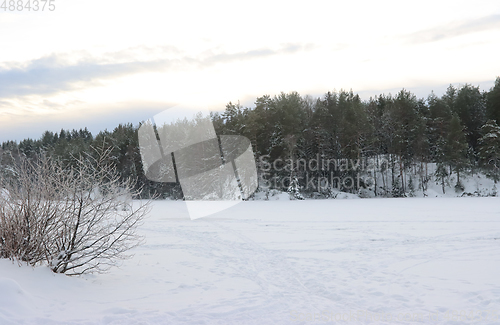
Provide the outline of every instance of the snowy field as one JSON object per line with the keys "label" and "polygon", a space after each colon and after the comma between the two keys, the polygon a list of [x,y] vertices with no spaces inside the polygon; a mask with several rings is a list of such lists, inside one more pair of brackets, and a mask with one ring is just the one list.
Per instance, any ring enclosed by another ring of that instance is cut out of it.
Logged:
{"label": "snowy field", "polygon": [[134,250],[135,256],[107,274],[72,277],[52,274],[47,267],[31,268],[0,259],[0,324],[339,324],[500,324],[500,198],[436,198],[284,201],[259,201],[245,202],[210,217],[190,221],[184,202],[166,201],[156,203],[152,212],[140,230],[146,236],[146,244]]}

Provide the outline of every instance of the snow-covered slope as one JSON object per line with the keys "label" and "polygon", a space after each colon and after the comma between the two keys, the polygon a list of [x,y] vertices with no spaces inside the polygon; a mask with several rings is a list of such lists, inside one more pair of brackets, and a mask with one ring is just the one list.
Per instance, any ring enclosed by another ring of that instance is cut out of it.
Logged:
{"label": "snow-covered slope", "polygon": [[0,259],[0,324],[329,324],[336,323],[371,324],[500,324],[500,198],[409,198],[398,199],[275,201],[259,201],[245,202],[210,217],[190,221],[184,202],[166,201],[156,202],[153,211],[140,230],[147,238],[147,244],[135,249],[135,257],[107,274],[71,278],[53,274],[45,267],[31,268]]}

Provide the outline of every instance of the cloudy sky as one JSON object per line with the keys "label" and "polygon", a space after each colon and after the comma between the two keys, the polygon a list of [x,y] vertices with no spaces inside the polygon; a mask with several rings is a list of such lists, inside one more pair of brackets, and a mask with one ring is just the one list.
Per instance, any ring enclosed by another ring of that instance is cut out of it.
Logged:
{"label": "cloudy sky", "polygon": [[311,1],[307,2],[279,1],[179,1],[51,0],[56,9],[51,11],[40,2],[38,11],[11,11],[0,8],[0,141],[39,137],[43,131],[88,127],[93,132],[113,128],[120,123],[129,122],[136,124],[174,105],[221,110],[230,100],[250,107],[257,96],[293,91],[318,96],[330,90],[351,89],[366,98],[382,93],[396,92],[404,87],[425,98],[433,89],[440,96],[450,83],[456,84],[471,83],[487,91],[493,84],[495,77],[500,75],[500,3],[496,0],[474,1]]}

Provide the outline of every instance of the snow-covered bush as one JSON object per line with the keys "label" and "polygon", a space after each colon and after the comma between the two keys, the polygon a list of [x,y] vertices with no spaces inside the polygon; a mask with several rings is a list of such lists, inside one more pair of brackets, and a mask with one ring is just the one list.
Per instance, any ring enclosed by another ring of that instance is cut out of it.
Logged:
{"label": "snow-covered bush", "polygon": [[296,177],[293,177],[288,188],[287,192],[292,200],[298,199],[299,200],[304,200],[304,198],[300,192],[300,186]]}
{"label": "snow-covered bush", "polygon": [[106,271],[122,259],[128,257],[127,252],[141,242],[141,237],[136,234],[136,229],[149,210],[150,201],[143,201],[132,204],[131,197],[138,197],[141,191],[135,189],[135,179],[121,179],[114,165],[108,162],[111,149],[103,149],[95,150],[95,155],[88,155],[78,158],[73,166],[66,168],[60,163],[41,155],[33,160],[23,157],[13,166],[14,173],[11,177],[0,176],[0,187],[3,193],[0,197],[0,257],[13,259],[33,265],[46,263],[54,272],[75,275],[86,273]]}

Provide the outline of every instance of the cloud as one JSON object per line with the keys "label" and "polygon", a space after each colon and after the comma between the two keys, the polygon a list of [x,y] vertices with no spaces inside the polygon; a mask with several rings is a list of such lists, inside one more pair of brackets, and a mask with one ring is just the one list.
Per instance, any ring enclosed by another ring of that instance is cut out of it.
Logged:
{"label": "cloud", "polygon": [[131,74],[149,71],[154,71],[160,68],[165,68],[170,63],[167,61],[132,62],[118,63],[102,63],[97,60],[89,59],[82,60],[74,64],[67,64],[56,55],[45,57],[31,61],[23,67],[4,68],[0,70],[0,97],[7,97],[22,96],[36,94],[48,94],[63,91],[71,90],[100,84],[100,80],[113,78]]}
{"label": "cloud", "polygon": [[416,43],[426,43],[439,41],[468,34],[480,32],[488,30],[500,28],[500,14],[496,14],[475,19],[471,19],[466,21],[452,23],[416,32],[411,34],[403,35],[402,38],[409,43],[415,44]]}
{"label": "cloud", "polygon": [[278,49],[274,49],[266,48],[236,53],[227,53],[213,54],[206,58],[200,61],[202,66],[206,66],[215,64],[220,63],[227,63],[235,61],[251,60],[255,59],[262,58],[279,55],[293,54],[300,51],[307,51],[312,49],[315,47],[311,44],[304,45],[300,44],[286,44]]}
{"label": "cloud", "polygon": [[[286,54],[291,54],[312,49],[312,45],[292,44],[286,44],[274,49],[268,48],[232,53],[216,53],[208,51],[196,57],[188,56],[179,56],[180,51],[172,48],[153,49],[149,48],[132,48],[113,53],[109,53],[99,57],[90,55],[84,52],[69,54],[53,54],[27,62],[7,62],[0,65],[0,98],[8,98],[31,95],[44,95],[102,85],[102,81],[139,73],[171,71],[180,69],[195,68],[205,68],[217,64],[225,64],[237,61],[251,60]],[[155,58],[147,60],[148,53]],[[75,55],[80,59],[74,59]]]}

